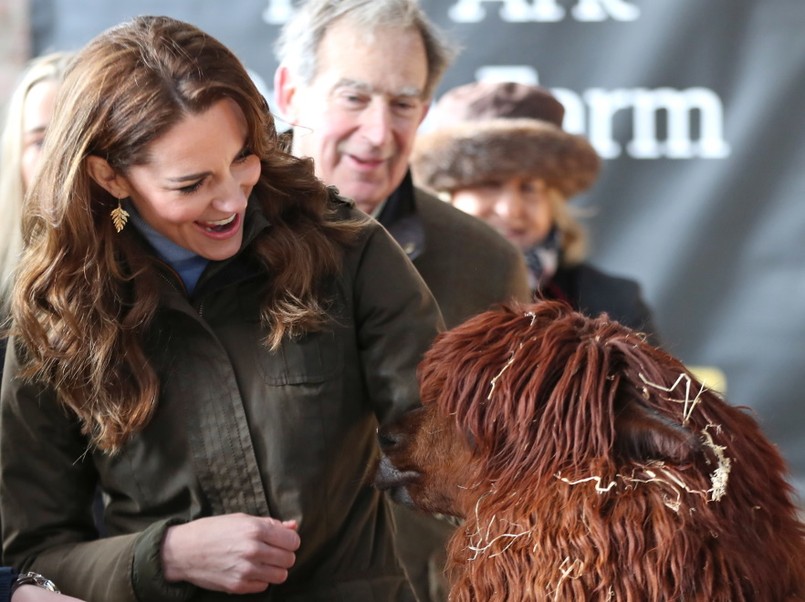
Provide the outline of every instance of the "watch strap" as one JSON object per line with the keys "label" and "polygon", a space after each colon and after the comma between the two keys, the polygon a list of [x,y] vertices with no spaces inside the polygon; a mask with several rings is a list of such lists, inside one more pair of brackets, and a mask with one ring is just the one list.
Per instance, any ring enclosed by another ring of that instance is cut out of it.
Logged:
{"label": "watch strap", "polygon": [[11,567],[3,566],[5,567],[0,567],[0,602],[6,602],[10,600],[13,584],[15,583],[17,576],[17,571]]}

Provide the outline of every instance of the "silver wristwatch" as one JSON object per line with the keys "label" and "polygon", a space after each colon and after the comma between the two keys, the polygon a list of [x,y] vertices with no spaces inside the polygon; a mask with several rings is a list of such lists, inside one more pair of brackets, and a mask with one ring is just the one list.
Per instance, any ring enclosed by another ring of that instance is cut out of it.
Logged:
{"label": "silver wristwatch", "polygon": [[26,572],[18,575],[11,588],[12,595],[17,588],[23,585],[33,585],[55,593],[61,593],[52,581],[35,572]]}

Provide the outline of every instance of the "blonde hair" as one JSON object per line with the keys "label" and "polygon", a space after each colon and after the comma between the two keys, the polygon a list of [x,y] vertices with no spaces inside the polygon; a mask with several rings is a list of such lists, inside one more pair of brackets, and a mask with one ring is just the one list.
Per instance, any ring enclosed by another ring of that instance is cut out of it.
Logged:
{"label": "blonde hair", "polygon": [[93,181],[86,166],[88,155],[103,157],[115,171],[124,174],[131,166],[147,164],[150,145],[190,114],[199,114],[225,98],[238,104],[247,122],[249,149],[261,160],[261,175],[251,194],[272,226],[270,232],[257,237],[247,253],[269,273],[260,309],[266,345],[276,349],[284,337],[325,327],[328,319],[323,289],[326,278],[340,267],[343,248],[355,238],[357,222],[335,219],[328,189],[314,177],[312,161],[296,158],[282,150],[267,104],[239,59],[220,42],[192,25],[166,17],[139,17],[101,33],[78,54],[65,75],[50,132],[44,144],[41,171],[30,191],[23,215],[24,249],[12,297],[13,333],[19,336],[25,376],[55,389],[59,400],[80,418],[83,431],[98,448],[113,452],[149,422],[159,398],[160,382],[144,343],[158,308],[160,281],[153,259],[130,228],[116,233],[109,215],[119,201]]}
{"label": "blonde hair", "polygon": [[2,218],[0,222],[0,310],[4,314],[9,302],[13,276],[22,246],[21,223],[23,200],[26,192],[22,176],[23,124],[24,106],[30,90],[36,85],[45,81],[61,82],[71,54],[66,52],[56,52],[32,59],[24,71],[9,100],[3,129],[0,135],[0,214]]}
{"label": "blonde hair", "polygon": [[546,191],[551,207],[554,222],[561,234],[562,260],[562,265],[569,266],[580,264],[586,259],[588,250],[587,245],[588,239],[586,230],[580,221],[581,214],[575,207],[571,206],[559,190],[553,187],[548,187]]}

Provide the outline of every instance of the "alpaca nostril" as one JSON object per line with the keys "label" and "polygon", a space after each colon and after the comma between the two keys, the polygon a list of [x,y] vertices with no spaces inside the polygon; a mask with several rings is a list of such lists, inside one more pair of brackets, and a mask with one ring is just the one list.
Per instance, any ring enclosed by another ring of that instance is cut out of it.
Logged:
{"label": "alpaca nostril", "polygon": [[377,434],[377,440],[382,451],[387,451],[396,447],[401,442],[402,438],[400,434],[390,432],[386,429],[378,429]]}
{"label": "alpaca nostril", "polygon": [[377,440],[382,451],[387,452],[405,446],[410,440],[408,435],[416,432],[422,421],[425,411],[423,407],[417,407],[406,412],[394,421],[381,426],[377,430]]}

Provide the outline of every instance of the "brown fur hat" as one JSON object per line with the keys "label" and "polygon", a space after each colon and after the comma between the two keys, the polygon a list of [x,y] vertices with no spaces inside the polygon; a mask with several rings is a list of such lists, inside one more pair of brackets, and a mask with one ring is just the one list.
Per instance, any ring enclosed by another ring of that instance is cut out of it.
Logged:
{"label": "brown fur hat", "polygon": [[561,126],[565,108],[547,89],[518,83],[478,82],[454,88],[443,95],[433,109],[432,128],[418,136],[411,161],[415,183],[437,192],[451,192],[460,188],[481,184],[495,178],[518,176],[536,176],[561,192],[567,199],[591,186],[597,177],[602,161],[586,138],[565,132]]}

